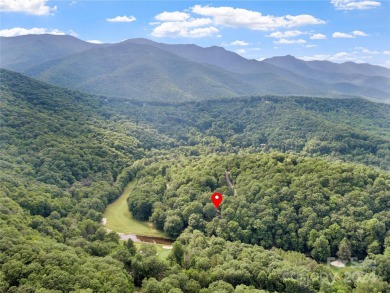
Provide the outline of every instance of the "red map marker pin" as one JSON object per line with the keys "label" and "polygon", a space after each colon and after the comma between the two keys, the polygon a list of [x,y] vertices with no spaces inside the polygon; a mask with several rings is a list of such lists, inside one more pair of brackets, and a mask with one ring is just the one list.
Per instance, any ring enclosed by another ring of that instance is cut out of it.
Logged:
{"label": "red map marker pin", "polygon": [[218,208],[221,203],[223,199],[223,195],[221,193],[217,192],[213,193],[211,197],[211,201],[212,201],[216,208]]}

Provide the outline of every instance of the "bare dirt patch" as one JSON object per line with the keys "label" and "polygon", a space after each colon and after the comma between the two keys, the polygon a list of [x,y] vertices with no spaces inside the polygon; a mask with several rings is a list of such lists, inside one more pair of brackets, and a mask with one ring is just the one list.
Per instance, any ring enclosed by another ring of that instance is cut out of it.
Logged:
{"label": "bare dirt patch", "polygon": [[341,268],[345,267],[345,264],[342,262],[338,260],[331,262],[330,264],[333,266]]}

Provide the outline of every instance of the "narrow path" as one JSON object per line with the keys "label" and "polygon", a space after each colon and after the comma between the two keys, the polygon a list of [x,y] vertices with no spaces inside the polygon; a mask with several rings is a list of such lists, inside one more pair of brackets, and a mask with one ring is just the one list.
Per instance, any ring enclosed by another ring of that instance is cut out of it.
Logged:
{"label": "narrow path", "polygon": [[226,171],[225,173],[225,177],[228,184],[231,189],[234,189],[234,186],[230,179],[230,171]]}
{"label": "narrow path", "polygon": [[225,176],[226,180],[230,188],[233,189],[234,194],[236,197],[237,193],[237,192],[235,188],[234,189],[234,185],[231,180],[231,178],[230,180],[231,175],[230,171],[227,171],[226,169]]}
{"label": "narrow path", "polygon": [[173,241],[167,238],[165,234],[154,227],[152,223],[145,221],[141,221],[134,219],[128,209],[127,203],[127,199],[131,194],[136,182],[132,181],[125,188],[121,196],[107,207],[103,215],[102,223],[107,231],[114,231],[119,235],[121,240],[131,239],[135,242],[142,242],[162,244],[167,245],[172,244]]}

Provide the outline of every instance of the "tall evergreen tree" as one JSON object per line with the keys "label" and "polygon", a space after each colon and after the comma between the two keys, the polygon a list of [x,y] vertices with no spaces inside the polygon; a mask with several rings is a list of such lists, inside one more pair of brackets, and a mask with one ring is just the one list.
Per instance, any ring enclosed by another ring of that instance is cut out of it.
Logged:
{"label": "tall evergreen tree", "polygon": [[346,238],[342,238],[344,239],[340,242],[339,247],[337,254],[338,258],[342,261],[344,262],[348,261],[351,257],[351,245],[348,239]]}

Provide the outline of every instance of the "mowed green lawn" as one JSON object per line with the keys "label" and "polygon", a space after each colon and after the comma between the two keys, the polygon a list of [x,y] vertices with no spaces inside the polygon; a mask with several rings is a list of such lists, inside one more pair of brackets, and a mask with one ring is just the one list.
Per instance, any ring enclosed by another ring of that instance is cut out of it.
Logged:
{"label": "mowed green lawn", "polygon": [[103,217],[107,219],[107,224],[104,226],[109,229],[119,233],[134,234],[142,236],[161,237],[167,237],[164,233],[155,229],[152,223],[148,222],[141,221],[134,219],[128,209],[127,203],[126,199],[130,196],[136,181],[134,180],[127,185],[123,193],[118,199],[108,206],[103,215]]}

